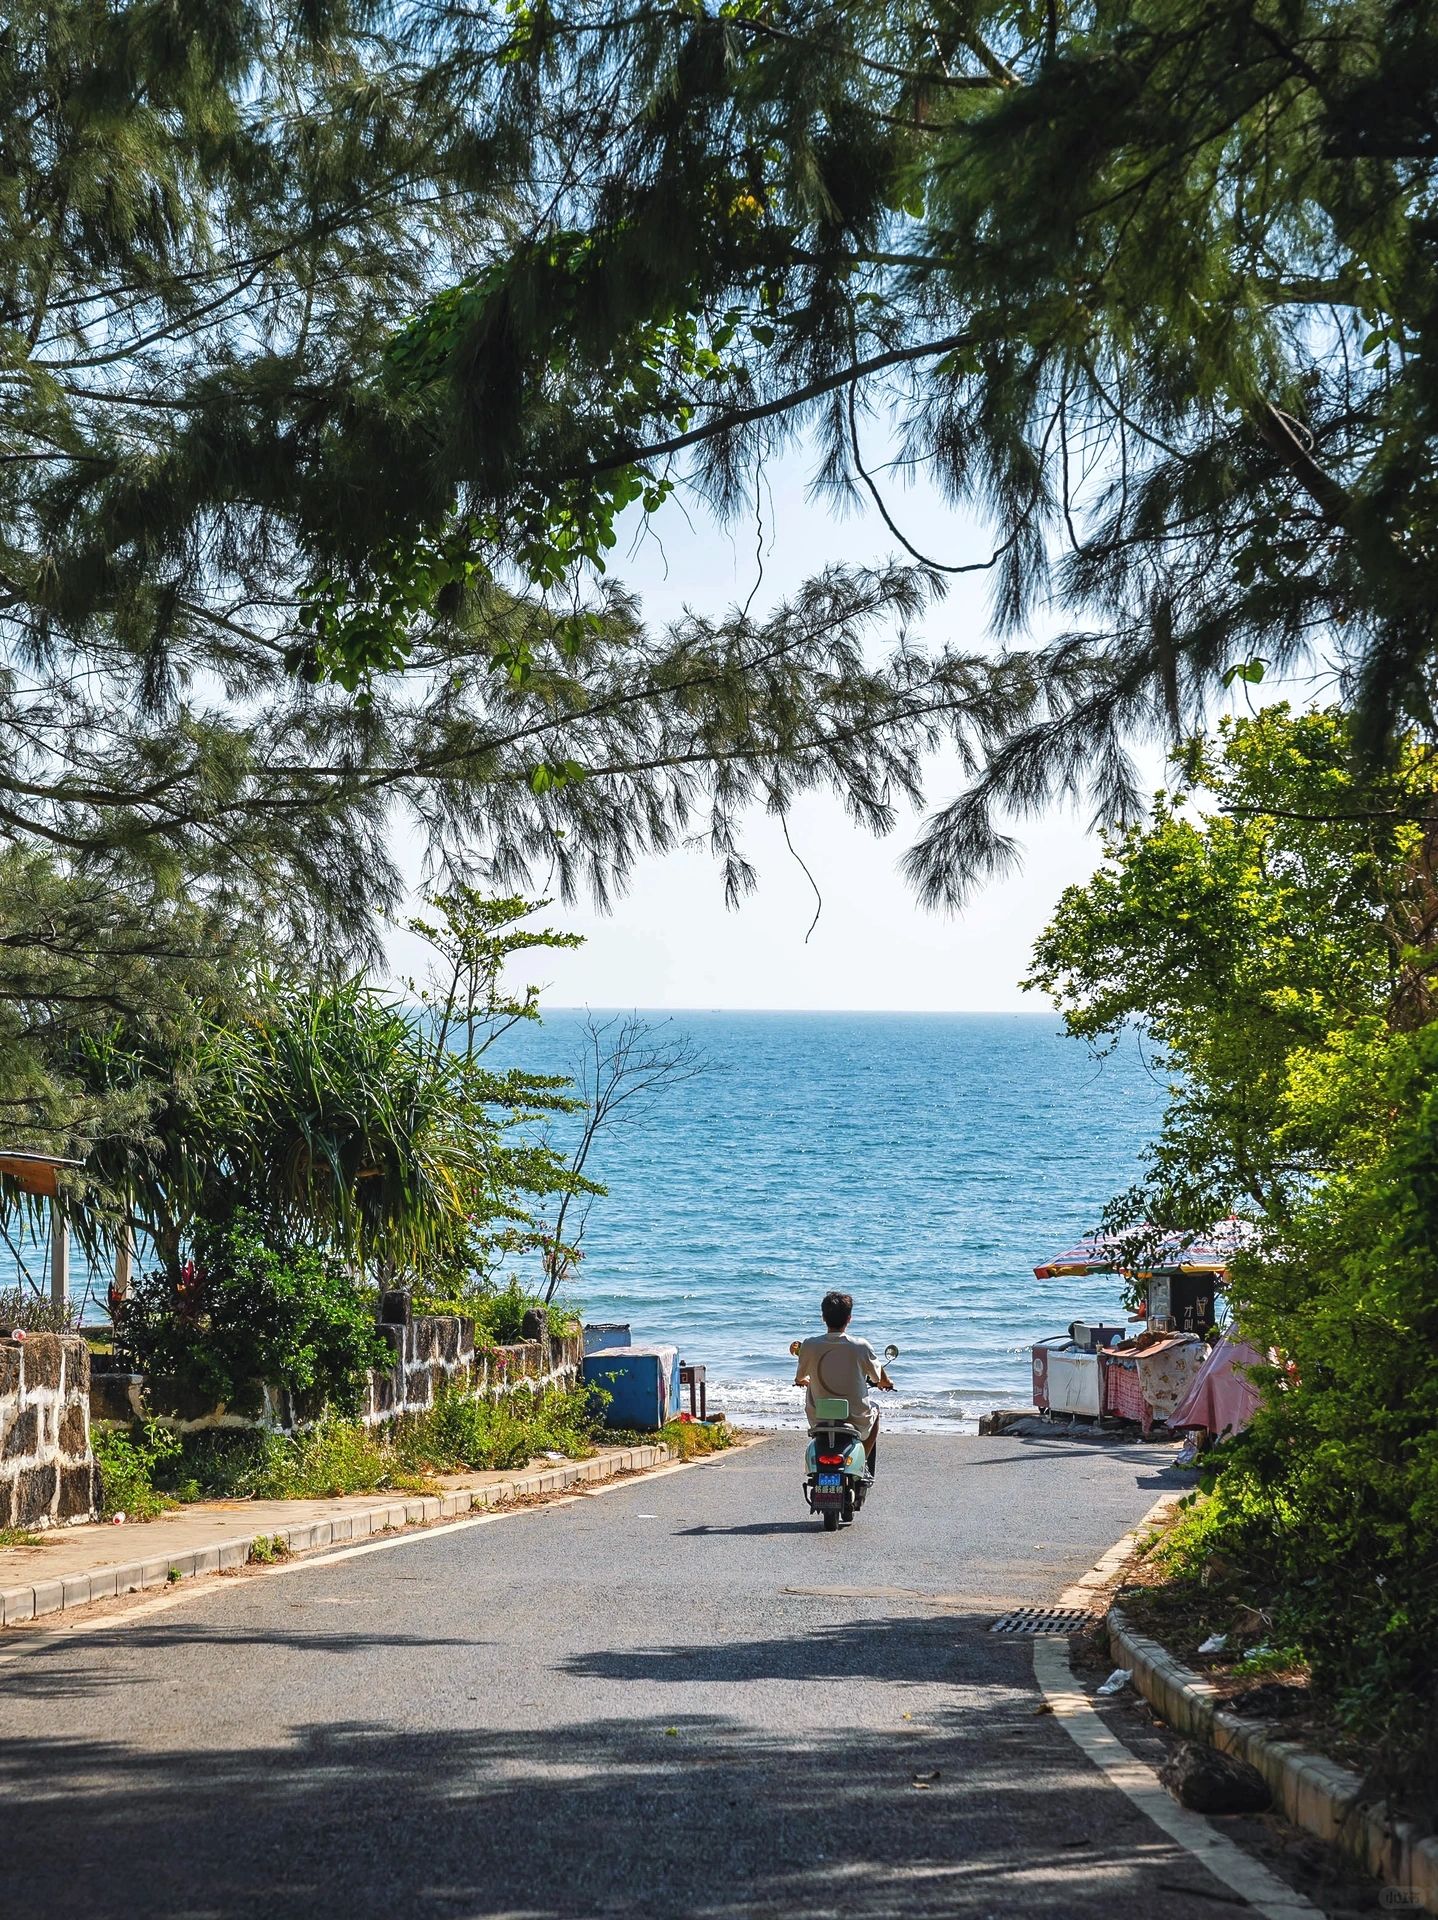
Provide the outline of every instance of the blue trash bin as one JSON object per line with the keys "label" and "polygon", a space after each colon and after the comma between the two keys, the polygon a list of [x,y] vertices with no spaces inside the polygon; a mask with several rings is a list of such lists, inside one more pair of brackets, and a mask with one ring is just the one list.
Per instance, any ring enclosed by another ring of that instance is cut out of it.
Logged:
{"label": "blue trash bin", "polygon": [[679,1411],[679,1349],[665,1346],[631,1347],[598,1350],[584,1356],[582,1376],[585,1382],[602,1388],[611,1395],[604,1417],[606,1427],[655,1431]]}

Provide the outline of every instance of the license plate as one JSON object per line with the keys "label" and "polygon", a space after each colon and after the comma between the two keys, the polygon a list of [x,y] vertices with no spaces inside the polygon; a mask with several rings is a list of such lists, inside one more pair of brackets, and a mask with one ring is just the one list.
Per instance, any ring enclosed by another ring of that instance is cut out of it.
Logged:
{"label": "license plate", "polygon": [[842,1485],[842,1476],[835,1474],[820,1474],[817,1478],[817,1487],[821,1490],[839,1490]]}

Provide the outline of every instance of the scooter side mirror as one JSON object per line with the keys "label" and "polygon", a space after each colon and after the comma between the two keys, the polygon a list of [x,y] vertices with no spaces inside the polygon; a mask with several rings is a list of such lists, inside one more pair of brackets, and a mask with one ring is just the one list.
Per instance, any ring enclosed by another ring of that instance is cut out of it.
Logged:
{"label": "scooter side mirror", "polygon": [[801,1346],[801,1341],[795,1340],[790,1342],[789,1349],[791,1355],[797,1357],[800,1352]]}
{"label": "scooter side mirror", "polygon": [[886,1363],[894,1360],[898,1358],[901,1350],[894,1344],[889,1344],[884,1350],[883,1357]]}

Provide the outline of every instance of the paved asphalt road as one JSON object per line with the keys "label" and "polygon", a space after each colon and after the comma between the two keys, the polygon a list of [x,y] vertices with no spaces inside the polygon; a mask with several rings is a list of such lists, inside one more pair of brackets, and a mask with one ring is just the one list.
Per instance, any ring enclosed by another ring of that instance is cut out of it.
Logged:
{"label": "paved asphalt road", "polygon": [[9,1919],[259,1916],[267,1920],[640,1915],[658,1920],[1048,1915],[1075,1920],[1211,1920],[1242,1905],[1110,1787],[1039,1704],[1029,1647],[984,1632],[1001,1606],[1050,1600],[1145,1512],[1168,1482],[1157,1449],[963,1438],[886,1438],[876,1494],[854,1527],[826,1536],[801,1507],[797,1435],[780,1435],[711,1463],[455,1532],[409,1536],[393,1547],[185,1594],[172,1609],[81,1636],[34,1634],[0,1668],[0,1911]]}

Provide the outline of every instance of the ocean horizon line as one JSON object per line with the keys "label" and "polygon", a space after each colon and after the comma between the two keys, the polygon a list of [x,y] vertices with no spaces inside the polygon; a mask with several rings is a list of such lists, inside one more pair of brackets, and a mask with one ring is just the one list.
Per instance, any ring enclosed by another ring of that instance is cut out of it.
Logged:
{"label": "ocean horizon line", "polygon": [[755,1015],[770,1017],[852,1017],[1052,1020],[1060,1018],[1055,1009],[1000,1008],[783,1007],[722,1006],[706,1004],[660,1006],[651,1004],[590,1002],[586,1003],[541,1005],[541,1020],[556,1015],[584,1014]]}

